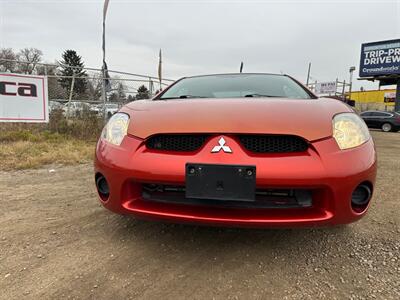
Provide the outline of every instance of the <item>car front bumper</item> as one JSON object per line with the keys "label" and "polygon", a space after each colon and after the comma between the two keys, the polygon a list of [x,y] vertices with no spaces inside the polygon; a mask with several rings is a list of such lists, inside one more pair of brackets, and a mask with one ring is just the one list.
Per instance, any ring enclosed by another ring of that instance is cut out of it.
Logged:
{"label": "car front bumper", "polygon": [[[351,206],[351,197],[354,190],[359,184],[367,182],[373,188],[376,175],[376,155],[372,139],[360,146],[349,150],[340,150],[333,138],[322,139],[311,143],[310,147],[305,153],[260,155],[247,153],[232,136],[224,136],[234,153],[211,153],[211,150],[221,136],[216,135],[200,150],[194,153],[163,152],[146,148],[143,140],[127,135],[120,146],[114,146],[100,139],[97,145],[95,163],[95,175],[102,174],[108,182],[110,193],[107,199],[99,197],[100,201],[107,209],[120,214],[131,214],[141,218],[186,223],[247,227],[294,227],[303,226],[307,227],[342,224],[353,222],[361,218],[366,212],[368,207],[361,212],[354,211]],[[185,163],[229,164],[234,165],[255,165],[257,170],[256,183],[257,188],[272,189],[306,189],[312,191],[313,206],[300,208],[263,208],[214,206],[181,204],[150,201],[143,198],[142,190],[144,184],[163,184],[185,186]]]}

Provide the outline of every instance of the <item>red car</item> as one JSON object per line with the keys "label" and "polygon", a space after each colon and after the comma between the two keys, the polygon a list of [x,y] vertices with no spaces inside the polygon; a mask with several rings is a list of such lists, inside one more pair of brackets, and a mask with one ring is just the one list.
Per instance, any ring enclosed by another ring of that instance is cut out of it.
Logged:
{"label": "red car", "polygon": [[289,227],[346,224],[360,219],[367,211],[374,188],[377,167],[374,143],[364,122],[349,106],[337,100],[318,98],[305,87],[289,76],[272,74],[244,74],[240,73],[189,77],[180,79],[152,99],[132,102],[126,105],[108,121],[97,144],[95,164],[95,179],[100,201],[107,209],[120,214],[130,214],[141,218],[177,222],[231,226],[266,227]]}

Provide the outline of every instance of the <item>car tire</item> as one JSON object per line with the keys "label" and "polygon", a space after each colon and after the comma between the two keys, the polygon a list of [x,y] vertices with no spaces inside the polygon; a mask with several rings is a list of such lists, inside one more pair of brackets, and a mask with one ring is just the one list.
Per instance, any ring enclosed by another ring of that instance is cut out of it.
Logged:
{"label": "car tire", "polygon": [[381,127],[382,131],[387,132],[389,132],[393,130],[393,128],[392,124],[388,123],[383,123]]}
{"label": "car tire", "polygon": [[112,113],[110,112],[108,112],[107,116],[108,114],[108,118],[111,118],[112,117]]}

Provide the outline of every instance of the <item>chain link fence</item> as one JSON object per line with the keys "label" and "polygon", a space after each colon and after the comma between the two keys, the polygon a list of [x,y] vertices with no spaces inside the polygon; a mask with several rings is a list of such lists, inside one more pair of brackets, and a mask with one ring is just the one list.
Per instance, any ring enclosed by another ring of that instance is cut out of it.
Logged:
{"label": "chain link fence", "polygon": [[57,110],[61,110],[67,118],[79,117],[83,115],[92,114],[109,117],[126,103],[140,99],[146,99],[150,98],[160,90],[164,88],[174,81],[170,79],[164,79],[160,82],[158,78],[152,76],[112,70],[108,70],[109,77],[104,78],[102,69],[71,66],[61,64],[35,63],[4,59],[0,59],[0,72],[8,72],[35,75],[43,75],[48,77],[48,84],[49,104],[50,114]]}
{"label": "chain link fence", "polygon": [[[361,112],[370,110],[389,111],[394,111],[394,98],[392,102],[386,102],[386,100],[381,100],[380,96],[376,96],[376,98],[371,101],[354,100],[354,93],[361,93],[364,91],[351,91],[351,84],[336,79],[335,85],[336,89],[335,91],[327,94],[319,95],[321,97],[330,97],[344,102],[352,106],[357,112]],[[315,93],[316,91],[316,85],[319,83],[316,81],[308,84],[308,88]]]}
{"label": "chain link fence", "polygon": [[[172,83],[172,79],[163,79],[161,83],[156,77],[113,70],[109,70],[107,78],[103,77],[102,69],[70,66],[59,63],[52,64],[27,62],[0,58],[0,73],[10,73],[47,76],[48,82],[49,114],[49,123],[0,123],[0,132],[15,140],[19,137],[24,141],[31,136],[45,136],[50,138],[58,134],[64,137],[93,142],[97,140],[106,120],[115,113],[126,103],[140,99],[150,98],[160,90]],[[0,143],[2,138],[0,135]]]}

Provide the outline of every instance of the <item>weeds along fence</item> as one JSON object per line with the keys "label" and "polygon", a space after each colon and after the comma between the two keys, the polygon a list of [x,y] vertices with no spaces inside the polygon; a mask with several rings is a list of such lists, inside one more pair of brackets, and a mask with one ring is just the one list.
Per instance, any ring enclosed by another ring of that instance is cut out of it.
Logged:
{"label": "weeds along fence", "polygon": [[0,145],[3,143],[21,141],[32,141],[32,136],[55,136],[53,135],[80,140],[89,141],[94,143],[98,138],[104,125],[103,119],[91,114],[84,115],[68,119],[66,117],[61,110],[54,110],[49,116],[49,123],[0,123]]}
{"label": "weeds along fence", "polygon": [[105,78],[101,69],[63,65],[59,63],[54,64],[25,62],[0,58],[0,73],[11,73],[47,76],[48,82],[49,112],[49,124],[12,124],[0,123],[0,130],[16,131],[21,130],[39,131],[46,130],[57,133],[64,134],[83,139],[97,137],[104,123],[104,119],[108,118],[125,103],[137,100],[150,98],[156,93],[174,81],[170,79],[162,79],[161,83],[157,77],[113,70],[108,71],[109,76]]}

